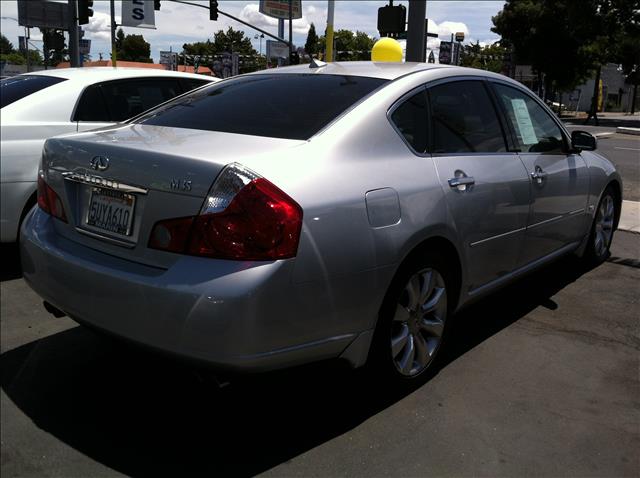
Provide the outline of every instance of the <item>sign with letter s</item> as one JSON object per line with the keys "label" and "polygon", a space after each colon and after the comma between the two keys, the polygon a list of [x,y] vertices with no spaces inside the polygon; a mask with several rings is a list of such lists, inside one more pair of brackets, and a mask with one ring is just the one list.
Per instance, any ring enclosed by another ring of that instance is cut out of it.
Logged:
{"label": "sign with letter s", "polygon": [[122,19],[121,24],[125,26],[141,28],[155,29],[155,21],[154,4],[153,0],[122,0]]}

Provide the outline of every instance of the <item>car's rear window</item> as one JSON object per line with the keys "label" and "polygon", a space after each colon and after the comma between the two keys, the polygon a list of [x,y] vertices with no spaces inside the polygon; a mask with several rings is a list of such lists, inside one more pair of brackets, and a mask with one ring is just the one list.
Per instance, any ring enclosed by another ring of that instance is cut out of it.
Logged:
{"label": "car's rear window", "polygon": [[4,79],[0,81],[0,109],[12,103],[41,90],[66,80],[63,78],[40,75],[20,75],[18,76]]}
{"label": "car's rear window", "polygon": [[352,76],[300,74],[261,74],[226,80],[162,106],[137,120],[143,124],[234,133],[250,135],[292,139],[308,139],[355,103],[389,80]]}

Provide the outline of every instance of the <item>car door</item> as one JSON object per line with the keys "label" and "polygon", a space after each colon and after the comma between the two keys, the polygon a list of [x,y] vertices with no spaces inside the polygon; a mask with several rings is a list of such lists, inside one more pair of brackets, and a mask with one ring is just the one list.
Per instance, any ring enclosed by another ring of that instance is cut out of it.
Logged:
{"label": "car door", "polygon": [[481,79],[454,79],[431,85],[427,88],[430,107],[431,143],[430,147],[449,210],[458,232],[461,250],[466,254],[469,292],[509,274],[517,265],[524,239],[529,209],[529,182],[526,170],[516,152],[508,151],[505,129],[497,112],[485,81]]}
{"label": "car door", "polygon": [[524,265],[557,251],[571,243],[581,240],[587,229],[587,216],[586,211],[589,187],[589,177],[586,163],[581,156],[570,151],[570,142],[554,117],[539,101],[522,89],[502,83],[492,82],[499,104],[503,107],[507,122],[520,156],[529,174],[531,193],[531,200],[525,246],[520,262]]}
{"label": "car door", "polygon": [[183,89],[178,80],[173,78],[153,77],[138,78],[108,81],[87,87],[80,98],[74,119],[78,122],[78,131],[82,131],[97,128],[126,120],[141,113],[182,93]]}

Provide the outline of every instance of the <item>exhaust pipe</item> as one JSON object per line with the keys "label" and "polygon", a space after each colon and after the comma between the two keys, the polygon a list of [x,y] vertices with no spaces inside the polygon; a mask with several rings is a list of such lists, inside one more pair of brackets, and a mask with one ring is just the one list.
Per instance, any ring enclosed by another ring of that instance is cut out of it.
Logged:
{"label": "exhaust pipe", "polygon": [[46,310],[56,318],[60,318],[66,316],[66,314],[62,311],[46,301],[43,301],[43,305]]}

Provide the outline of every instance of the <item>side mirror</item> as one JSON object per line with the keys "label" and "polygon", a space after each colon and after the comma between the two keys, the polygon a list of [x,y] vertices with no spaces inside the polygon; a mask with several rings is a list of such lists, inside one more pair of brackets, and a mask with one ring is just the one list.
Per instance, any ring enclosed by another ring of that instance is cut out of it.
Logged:
{"label": "side mirror", "polygon": [[589,133],[584,131],[573,131],[571,134],[572,149],[577,150],[581,150],[592,151],[597,148],[597,141],[595,137]]}

